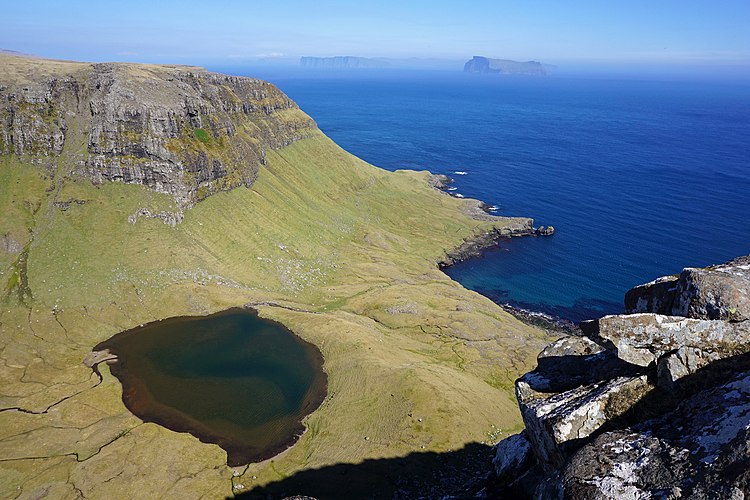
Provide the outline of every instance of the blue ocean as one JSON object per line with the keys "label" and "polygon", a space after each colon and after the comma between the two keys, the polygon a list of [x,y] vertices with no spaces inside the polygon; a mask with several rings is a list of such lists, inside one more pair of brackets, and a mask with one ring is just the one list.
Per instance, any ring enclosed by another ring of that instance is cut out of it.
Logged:
{"label": "blue ocean", "polygon": [[388,169],[425,169],[453,177],[457,193],[496,205],[499,215],[534,217],[536,225],[553,225],[558,233],[548,238],[529,237],[505,241],[479,258],[460,263],[446,270],[452,278],[498,302],[575,321],[622,311],[623,294],[631,287],[689,266],[705,266],[750,253],[750,91],[748,84],[713,81],[654,81],[564,77],[506,77],[443,72],[384,73],[304,74],[259,74],[279,86],[316,120],[322,130],[345,149],[373,164]]}

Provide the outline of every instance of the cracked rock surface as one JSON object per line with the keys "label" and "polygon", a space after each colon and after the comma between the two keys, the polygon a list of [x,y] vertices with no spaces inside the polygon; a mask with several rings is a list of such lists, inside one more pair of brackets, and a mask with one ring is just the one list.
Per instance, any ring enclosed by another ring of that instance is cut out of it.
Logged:
{"label": "cracked rock surface", "polygon": [[140,184],[173,197],[179,206],[187,207],[215,192],[254,184],[260,166],[266,163],[268,151],[282,148],[311,135],[316,129],[315,123],[275,86],[261,80],[217,74],[195,67],[101,63],[81,64],[67,74],[45,76],[31,80],[12,81],[0,87],[0,154],[11,154],[53,162],[62,154],[66,143],[79,142],[86,148],[75,160],[75,173],[96,183],[113,182]]}
{"label": "cracked rock surface", "polygon": [[[518,379],[515,390],[527,430],[498,444],[495,474],[482,494],[523,498],[631,498],[653,498],[736,499],[750,496],[750,332],[744,307],[750,284],[747,280],[749,257],[744,257],[705,269],[687,269],[677,277],[667,277],[632,289],[626,297],[626,308],[634,314],[608,316],[580,325],[586,337],[561,339],[547,347],[539,356],[537,369]],[[530,450],[532,457],[526,457],[523,450]]]}
{"label": "cracked rock surface", "polygon": [[629,291],[625,297],[625,308],[628,313],[646,312],[703,319],[717,319],[733,321],[743,321],[750,318],[750,257],[744,255],[726,263],[705,268],[686,268],[677,276],[662,277],[650,283],[638,286]]}

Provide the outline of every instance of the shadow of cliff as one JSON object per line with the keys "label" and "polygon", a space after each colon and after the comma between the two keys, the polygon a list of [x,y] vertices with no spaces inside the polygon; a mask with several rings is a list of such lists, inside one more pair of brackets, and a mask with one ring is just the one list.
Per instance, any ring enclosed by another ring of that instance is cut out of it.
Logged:
{"label": "shadow of cliff", "polygon": [[[486,485],[492,469],[493,446],[471,443],[461,449],[444,453],[428,452],[417,452],[401,457],[367,460],[358,464],[337,464],[317,469],[304,470],[278,481],[254,488],[239,495],[246,499],[278,499],[297,496],[313,497],[320,500],[335,499],[358,499],[471,498]],[[605,432],[635,425],[675,410],[683,400],[702,391],[728,382],[741,371],[750,369],[750,352],[717,361],[677,381],[672,391],[656,388],[627,410],[586,438],[567,442],[566,449],[571,453]],[[579,367],[575,381],[599,382],[610,378],[611,373],[602,368],[613,369],[621,375],[642,373],[645,369],[607,358],[595,360],[593,365]],[[578,356],[561,357],[542,362],[543,367],[555,373],[553,366],[581,360]],[[489,494],[503,490],[501,485],[490,486]],[[237,481],[250,487],[249,481],[241,479]]]}
{"label": "shadow of cliff", "polygon": [[237,496],[246,499],[279,499],[292,496],[309,496],[320,500],[335,499],[388,499],[441,498],[449,495],[455,498],[466,498],[471,496],[469,492],[480,488],[491,467],[493,447],[471,442],[462,449],[443,453],[429,452],[415,452],[402,457],[366,460],[358,464],[337,464],[317,469],[303,470],[284,479],[245,492]]}
{"label": "shadow of cliff", "polygon": [[613,351],[604,351],[597,354],[585,356],[550,356],[538,359],[536,368],[528,374],[532,377],[522,377],[534,390],[542,392],[551,392],[558,393],[579,387],[600,383],[620,376],[635,377],[647,372],[646,368],[630,364],[618,358]]}

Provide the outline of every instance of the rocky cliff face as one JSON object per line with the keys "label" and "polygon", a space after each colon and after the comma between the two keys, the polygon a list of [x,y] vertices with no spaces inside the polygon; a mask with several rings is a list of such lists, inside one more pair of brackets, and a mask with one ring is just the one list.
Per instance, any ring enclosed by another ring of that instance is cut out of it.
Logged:
{"label": "rocky cliff face", "polygon": [[65,154],[75,167],[65,174],[82,176],[96,183],[112,181],[141,184],[174,197],[180,206],[188,206],[215,192],[253,183],[269,149],[277,149],[308,136],[316,128],[314,122],[273,85],[256,79],[220,75],[192,67],[121,64],[90,64],[35,61],[32,66],[27,59],[4,54],[0,58],[4,71],[0,76],[0,153],[32,158],[52,171],[56,171],[59,157]]}
{"label": "rocky cliff face", "polygon": [[547,75],[547,68],[539,62],[535,61],[522,62],[502,59],[495,59],[479,56],[475,56],[464,64],[464,72],[479,73],[516,74],[523,75]]}
{"label": "rocky cliff face", "polygon": [[625,308],[628,313],[650,312],[668,315],[687,316],[705,319],[721,319],[733,321],[743,321],[750,318],[750,257],[744,256],[724,264],[703,269],[686,268],[678,276],[668,276],[634,288],[625,295]]}
{"label": "rocky cliff face", "polygon": [[677,277],[665,277],[627,292],[626,305],[631,314],[604,317],[581,325],[584,336],[563,338],[547,347],[538,357],[538,367],[516,381],[516,393],[526,428],[524,432],[507,439],[497,445],[493,476],[485,494],[539,498],[745,498],[750,492],[750,325],[748,321],[750,258],[744,257],[706,269],[686,269]]}

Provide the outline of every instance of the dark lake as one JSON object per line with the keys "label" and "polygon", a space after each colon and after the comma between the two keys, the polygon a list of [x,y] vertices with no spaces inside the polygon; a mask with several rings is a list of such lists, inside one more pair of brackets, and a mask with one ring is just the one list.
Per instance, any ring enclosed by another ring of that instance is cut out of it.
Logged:
{"label": "dark lake", "polygon": [[110,370],[122,383],[124,404],[139,418],[179,432],[189,432],[204,442],[218,444],[228,453],[227,464],[232,466],[265,459],[277,454],[295,442],[305,429],[301,420],[320,405],[326,394],[327,380],[320,351],[278,323],[258,317],[254,310],[236,308],[208,316],[198,317],[176,317],[152,323],[120,333],[95,347],[96,351],[108,349],[119,357]]}

